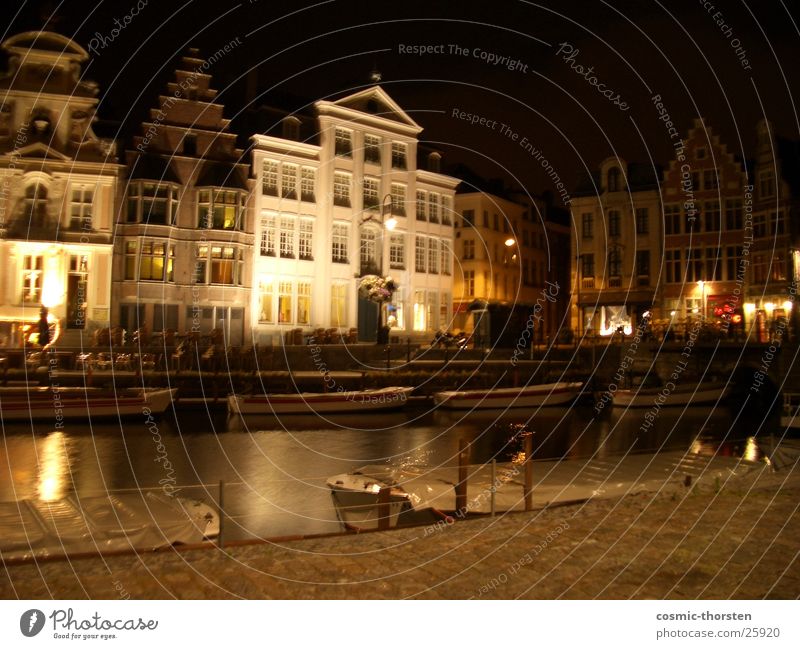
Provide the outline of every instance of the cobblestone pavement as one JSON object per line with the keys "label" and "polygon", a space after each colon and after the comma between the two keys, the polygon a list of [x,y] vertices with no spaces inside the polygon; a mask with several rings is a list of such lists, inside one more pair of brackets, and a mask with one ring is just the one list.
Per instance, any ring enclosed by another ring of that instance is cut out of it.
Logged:
{"label": "cobblestone pavement", "polygon": [[797,598],[800,594],[800,516],[800,471],[730,481],[718,487],[683,487],[671,493],[629,495],[617,500],[600,500],[528,513],[478,519],[432,528],[419,528],[276,543],[95,558],[6,565],[0,583],[2,598],[284,598],[541,598]]}

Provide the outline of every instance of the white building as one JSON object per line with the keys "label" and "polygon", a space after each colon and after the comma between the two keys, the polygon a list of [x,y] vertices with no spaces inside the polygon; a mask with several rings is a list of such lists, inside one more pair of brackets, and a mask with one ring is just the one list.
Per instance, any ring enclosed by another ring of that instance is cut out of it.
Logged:
{"label": "white building", "polygon": [[0,82],[0,268],[0,345],[20,346],[26,336],[33,342],[41,306],[48,306],[51,325],[59,345],[89,343],[88,335],[98,328],[110,325],[113,215],[120,167],[116,163],[114,141],[99,139],[92,130],[98,99],[98,85],[83,79],[81,65],[89,58],[86,51],[69,38],[49,32],[29,32],[10,37],[1,44],[9,60],[7,73]]}
{"label": "white building", "polygon": [[[256,220],[253,274],[252,320],[254,341],[263,344],[275,343],[290,330],[337,329],[341,331],[357,328],[359,340],[376,340],[378,308],[358,296],[359,278],[366,274],[391,275],[400,286],[381,319],[394,315],[392,335],[426,337],[439,327],[447,327],[452,316],[453,214],[454,192],[459,180],[438,173],[438,154],[431,154],[427,170],[417,168],[419,126],[377,85],[335,101],[316,101],[311,125],[293,115],[282,118],[280,136],[254,135],[253,154]],[[310,125],[310,137],[301,136]],[[386,228],[391,219],[394,229]]]}

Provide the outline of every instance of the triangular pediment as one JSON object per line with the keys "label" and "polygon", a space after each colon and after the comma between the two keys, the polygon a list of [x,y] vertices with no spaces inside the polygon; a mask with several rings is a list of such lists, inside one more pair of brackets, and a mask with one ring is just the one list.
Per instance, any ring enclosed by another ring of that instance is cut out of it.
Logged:
{"label": "triangular pediment", "polygon": [[42,142],[37,142],[17,149],[17,153],[20,157],[35,158],[55,158],[66,161],[71,159],[70,157],[53,149]]}
{"label": "triangular pediment", "polygon": [[349,95],[333,102],[334,105],[382,118],[419,129],[421,128],[381,87],[376,85],[365,89],[357,93]]}

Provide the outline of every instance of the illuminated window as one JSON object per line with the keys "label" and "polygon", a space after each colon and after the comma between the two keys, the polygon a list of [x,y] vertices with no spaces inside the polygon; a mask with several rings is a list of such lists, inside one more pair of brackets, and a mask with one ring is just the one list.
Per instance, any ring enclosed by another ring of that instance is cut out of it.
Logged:
{"label": "illuminated window", "polygon": [[429,195],[428,206],[429,204],[428,220],[433,223],[439,223],[439,194],[430,191]]}
{"label": "illuminated window", "polygon": [[314,224],[312,219],[299,219],[299,258],[303,260],[313,260],[313,232]]}
{"label": "illuminated window", "polygon": [[311,283],[299,282],[297,290],[297,324],[301,324],[306,325],[310,324],[311,292]]}
{"label": "illuminated window", "polygon": [[450,196],[441,195],[441,209],[442,213],[441,216],[441,220],[442,224],[447,225],[452,225],[452,200]]}
{"label": "illuminated window", "polygon": [[364,136],[364,161],[377,164],[381,164],[381,157],[380,138],[376,136],[368,134]]}
{"label": "illuminated window", "polygon": [[94,197],[94,188],[83,186],[73,186],[70,205],[70,221],[69,228],[72,230],[92,230],[92,209]]}
{"label": "illuminated window", "polygon": [[173,269],[175,253],[175,246],[162,241],[143,241],[141,245],[141,256],[139,264],[139,269],[138,280],[143,281],[174,281],[174,276]]}
{"label": "illuminated window", "polygon": [[406,215],[405,205],[406,199],[406,185],[401,183],[391,183],[391,197],[392,213],[393,215],[404,216]]}
{"label": "illuminated window", "polygon": [[379,207],[379,183],[377,179],[373,178],[364,178],[363,183],[363,209],[368,210],[377,210]]}
{"label": "illuminated window", "polygon": [[405,269],[405,234],[395,232],[390,235],[390,245],[389,252],[390,268],[395,269]]}
{"label": "illuminated window", "polygon": [[260,256],[276,256],[276,236],[275,232],[276,228],[276,216],[266,216],[261,218],[260,251]]}
{"label": "illuminated window", "polygon": [[268,323],[274,322],[273,303],[274,305],[274,283],[270,281],[262,281],[259,285],[259,322]]}
{"label": "illuminated window", "polygon": [[451,257],[452,241],[448,240],[441,240],[441,273],[444,275],[451,275]]}
{"label": "illuminated window", "polygon": [[420,235],[416,235],[415,240],[415,271],[422,273],[426,272],[426,238]]}
{"label": "illuminated window", "polygon": [[331,302],[330,323],[332,327],[338,327],[346,325],[347,321],[347,285],[343,284],[333,284],[331,287]]}
{"label": "illuminated window", "polygon": [[278,196],[278,165],[277,161],[271,160],[266,160],[263,162],[262,177],[262,193],[265,195],[274,196]]}
{"label": "illuminated window", "polygon": [[242,218],[245,207],[245,195],[241,192],[226,190],[213,190],[206,189],[198,191],[198,228],[205,228],[227,230],[238,230],[242,228]]}
{"label": "illuminated window", "polygon": [[351,175],[343,172],[336,171],[334,174],[334,205],[345,207],[350,207],[351,205],[350,195]]}
{"label": "illuminated window", "polygon": [[464,293],[466,297],[471,297],[475,295],[475,271],[471,270],[469,271],[464,271],[463,277],[464,279]]}
{"label": "illuminated window", "polygon": [[391,148],[391,157],[392,168],[397,169],[405,170],[407,166],[406,154],[407,148],[405,143],[397,142],[393,142]]}
{"label": "illuminated window", "polygon": [[422,191],[416,191],[416,219],[424,222],[427,218],[427,196],[426,192]]}
{"label": "illuminated window", "polygon": [[292,314],[292,305],[293,299],[291,282],[279,282],[278,313],[280,323],[287,323],[291,322]]}
{"label": "illuminated window", "polygon": [[348,158],[352,156],[352,132],[342,128],[335,128],[335,155]]}
{"label": "illuminated window", "polygon": [[243,262],[242,250],[236,247],[199,245],[197,250],[194,279],[195,283],[201,283],[231,285],[240,285]]}
{"label": "illuminated window", "polygon": [[332,261],[335,263],[349,263],[348,249],[349,230],[347,224],[334,223],[332,231]]}
{"label": "illuminated window", "polygon": [[287,217],[282,216],[280,219],[279,243],[280,257],[285,258],[295,258],[296,254],[295,225],[295,218]]}
{"label": "illuminated window", "polygon": [[414,291],[413,318],[413,329],[416,331],[425,331],[427,328],[427,308],[425,300],[425,292],[420,290]]}
{"label": "illuminated window", "polygon": [[429,238],[428,241],[428,273],[438,274],[439,270],[439,260],[440,256],[439,245],[439,239]]}
{"label": "illuminated window", "polygon": [[43,256],[39,255],[23,255],[22,290],[21,302],[24,304],[41,304],[43,278],[44,260]]}
{"label": "illuminated window", "polygon": [[377,255],[378,251],[377,244],[377,235],[375,230],[371,228],[361,230],[360,254],[361,274],[369,274],[378,272]]}
{"label": "illuminated window", "polygon": [[297,177],[298,169],[297,165],[284,163],[281,169],[281,198],[290,199],[297,199]]}
{"label": "illuminated window", "polygon": [[316,172],[314,168],[307,167],[303,167],[301,171],[301,200],[305,202],[315,202],[315,192]]}

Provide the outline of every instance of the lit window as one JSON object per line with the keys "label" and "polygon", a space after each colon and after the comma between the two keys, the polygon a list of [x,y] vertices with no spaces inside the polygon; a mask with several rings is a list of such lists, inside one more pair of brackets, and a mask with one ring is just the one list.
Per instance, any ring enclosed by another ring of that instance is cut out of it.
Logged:
{"label": "lit window", "polygon": [[332,231],[332,261],[335,263],[349,263],[348,248],[349,231],[347,225],[338,223],[334,223]]}
{"label": "lit window", "polygon": [[350,174],[336,171],[334,174],[334,205],[345,207],[351,207],[350,194],[351,178]]}
{"label": "lit window", "polygon": [[281,171],[281,197],[287,199],[297,199],[297,175],[298,169],[297,165],[289,164],[283,164]]}
{"label": "lit window", "polygon": [[274,196],[278,196],[278,163],[273,160],[266,160],[263,162],[262,181],[262,193],[265,195]]}
{"label": "lit window", "polygon": [[390,268],[395,269],[405,269],[405,234],[395,232],[390,235],[390,247],[389,252]]}
{"label": "lit window", "polygon": [[162,241],[144,241],[141,245],[141,255],[139,265],[138,280],[143,281],[173,281],[173,266],[175,254],[175,247]]}
{"label": "lit window", "polygon": [[295,227],[295,219],[288,217],[280,217],[280,224],[279,242],[280,248],[280,257],[285,258],[294,258],[296,254]]}
{"label": "lit window", "polygon": [[292,314],[292,304],[293,300],[292,291],[292,282],[279,282],[278,314],[280,323],[287,323],[291,322]]}
{"label": "lit window", "polygon": [[343,157],[352,157],[352,132],[342,128],[335,128],[335,155]]}
{"label": "lit window", "polygon": [[261,221],[260,252],[261,256],[275,256],[276,252],[276,237],[275,233],[276,227],[276,216],[264,216]]}
{"label": "lit window", "polygon": [[69,226],[71,230],[92,230],[92,210],[94,195],[94,188],[83,186],[73,186],[70,207],[70,222]]}
{"label": "lit window", "polygon": [[310,324],[311,292],[311,283],[299,282],[297,290],[297,301],[298,305],[297,310],[297,324],[301,324],[306,325]]}
{"label": "lit window", "polygon": [[198,227],[225,230],[236,230],[241,229],[245,197],[243,193],[229,190],[210,190],[206,189],[198,191]]}
{"label": "lit window", "polygon": [[441,273],[444,275],[451,275],[451,257],[452,241],[448,240],[443,240],[441,243]]}
{"label": "lit window", "polygon": [[374,274],[378,272],[377,259],[377,233],[371,228],[366,228],[361,231],[360,259],[361,267],[361,274]]}
{"label": "lit window", "polygon": [[364,136],[364,161],[377,164],[381,164],[381,157],[380,138],[376,136],[368,134]]}
{"label": "lit window", "polygon": [[425,221],[427,218],[427,196],[426,192],[422,191],[416,191],[416,219],[418,220]]}
{"label": "lit window", "polygon": [[439,223],[439,194],[434,193],[430,191],[428,205],[429,203],[429,210],[428,217],[430,222],[435,223]]}
{"label": "lit window", "polygon": [[274,300],[274,283],[265,281],[262,281],[259,286],[259,322],[269,323],[274,322],[273,306]]}
{"label": "lit window", "polygon": [[313,260],[313,234],[314,224],[312,219],[300,219],[299,224],[299,258],[303,260]]}
{"label": "lit window", "polygon": [[416,234],[415,241],[415,270],[422,273],[426,272],[426,238]]}
{"label": "lit window", "polygon": [[315,189],[316,173],[314,168],[307,167],[303,167],[301,173],[301,200],[305,202],[315,202]]}
{"label": "lit window", "polygon": [[428,241],[428,272],[431,273],[438,274],[439,270],[439,259],[440,255],[439,246],[439,239],[429,238]]}
{"label": "lit window", "polygon": [[331,287],[331,301],[330,324],[333,327],[338,327],[346,325],[347,321],[347,286],[344,284],[333,284]]}
{"label": "lit window", "polygon": [[364,178],[363,183],[363,210],[377,210],[379,206],[379,183],[377,179],[371,178]]}
{"label": "lit window", "polygon": [[392,161],[392,168],[404,170],[407,168],[406,153],[407,148],[405,143],[397,142],[393,142],[391,147]]}
{"label": "lit window", "polygon": [[21,302],[25,304],[37,304],[41,303],[43,277],[44,259],[42,255],[23,255],[22,292],[22,297]]}
{"label": "lit window", "polygon": [[137,241],[125,241],[124,278],[127,280],[134,280],[138,277],[136,275],[137,259]]}
{"label": "lit window", "polygon": [[391,196],[392,214],[400,216],[405,216],[406,214],[405,206],[406,196],[406,185],[401,183],[391,183]]}

